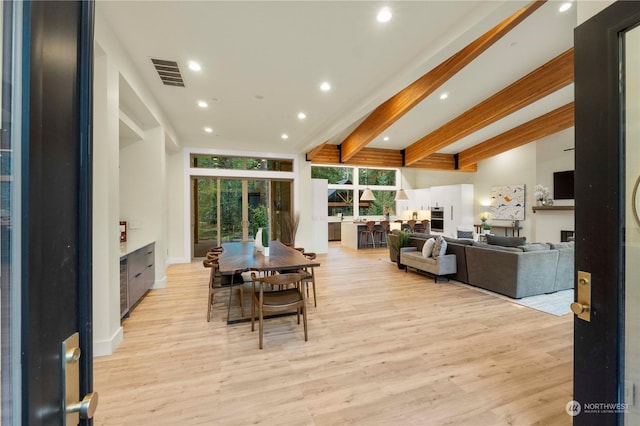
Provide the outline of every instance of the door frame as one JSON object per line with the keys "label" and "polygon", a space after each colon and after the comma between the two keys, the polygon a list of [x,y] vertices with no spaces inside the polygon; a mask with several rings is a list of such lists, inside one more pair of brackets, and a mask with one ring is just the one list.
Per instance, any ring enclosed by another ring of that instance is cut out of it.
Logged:
{"label": "door frame", "polygon": [[[624,312],[625,290],[624,263],[625,256],[624,239],[624,132],[622,128],[624,97],[620,89],[622,42],[619,34],[640,24],[640,2],[616,2],[575,29],[575,139],[576,143],[575,200],[576,245],[575,254],[576,277],[579,271],[591,272],[591,285],[590,322],[574,317],[574,401],[569,402],[580,412],[574,412],[574,425],[615,425],[624,423]],[[614,410],[605,410],[598,404],[616,404]],[[594,205],[594,197],[600,201]],[[567,412],[572,411],[567,403]]]}

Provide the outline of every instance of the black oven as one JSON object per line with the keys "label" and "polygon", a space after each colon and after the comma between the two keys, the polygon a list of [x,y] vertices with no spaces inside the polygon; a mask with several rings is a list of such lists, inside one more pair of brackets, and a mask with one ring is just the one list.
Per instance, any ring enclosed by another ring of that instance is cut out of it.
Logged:
{"label": "black oven", "polygon": [[431,211],[431,217],[430,224],[432,232],[444,232],[444,207],[432,207],[430,211]]}

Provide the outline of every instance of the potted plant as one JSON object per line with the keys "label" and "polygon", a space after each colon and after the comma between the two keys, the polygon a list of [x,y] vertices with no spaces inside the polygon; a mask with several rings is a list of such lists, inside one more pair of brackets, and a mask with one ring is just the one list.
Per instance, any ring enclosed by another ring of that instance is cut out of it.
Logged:
{"label": "potted plant", "polygon": [[[405,231],[400,231],[396,234],[391,234],[387,235],[387,244],[390,249],[390,256],[391,260],[396,262],[399,269],[402,269],[402,265],[400,263],[400,254],[401,248],[407,246],[409,241],[410,234]],[[392,257],[395,252],[395,259]]]}
{"label": "potted plant", "polygon": [[483,228],[484,234],[490,234],[491,226],[490,224],[486,223],[486,221],[484,221],[482,226]]}

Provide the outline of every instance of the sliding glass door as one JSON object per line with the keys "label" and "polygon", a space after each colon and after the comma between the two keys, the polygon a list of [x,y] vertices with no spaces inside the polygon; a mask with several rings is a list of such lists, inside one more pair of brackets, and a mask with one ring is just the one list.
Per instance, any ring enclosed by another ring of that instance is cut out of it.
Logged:
{"label": "sliding glass door", "polygon": [[291,231],[289,225],[293,210],[292,197],[292,182],[263,179],[250,180],[246,179],[206,177],[193,177],[192,182],[193,257],[203,257],[209,248],[226,242],[237,241],[252,241],[259,227],[269,227],[270,239],[277,239],[289,243]]}

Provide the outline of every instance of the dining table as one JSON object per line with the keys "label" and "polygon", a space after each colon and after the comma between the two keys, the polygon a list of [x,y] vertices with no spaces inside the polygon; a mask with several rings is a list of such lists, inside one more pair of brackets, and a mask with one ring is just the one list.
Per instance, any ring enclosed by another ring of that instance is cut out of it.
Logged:
{"label": "dining table", "polygon": [[244,281],[235,283],[234,277],[244,272],[254,271],[266,274],[276,272],[288,271],[320,266],[319,262],[308,258],[301,252],[278,241],[270,241],[269,246],[269,256],[265,256],[263,252],[258,252],[251,240],[246,242],[230,242],[222,244],[224,250],[219,257],[218,262],[220,275],[230,276],[227,324],[233,324],[239,322],[247,322],[250,318],[230,319],[234,285],[244,285]]}

